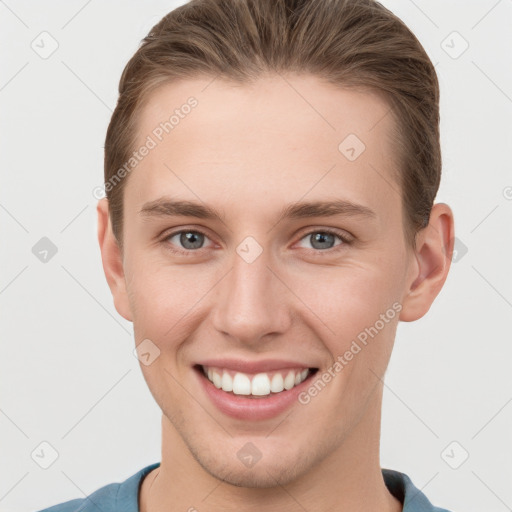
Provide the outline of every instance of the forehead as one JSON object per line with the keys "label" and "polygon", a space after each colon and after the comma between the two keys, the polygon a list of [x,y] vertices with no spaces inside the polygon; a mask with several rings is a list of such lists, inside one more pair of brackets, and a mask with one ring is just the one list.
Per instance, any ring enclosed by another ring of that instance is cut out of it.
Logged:
{"label": "forehead", "polygon": [[387,193],[396,193],[398,187],[393,185],[393,149],[390,138],[393,121],[389,106],[382,96],[374,93],[336,87],[310,75],[272,75],[260,79],[252,84],[237,84],[212,77],[179,81],[161,86],[151,94],[138,119],[136,149],[149,143],[152,147],[131,174],[126,191],[136,189],[138,202],[156,199],[166,192],[215,201],[221,196],[245,204],[257,195],[270,202],[279,197],[292,202],[310,190],[312,195],[339,192],[340,197],[346,193],[362,202],[385,200]]}
{"label": "forehead", "polygon": [[[286,142],[303,136],[324,140],[328,144],[335,143],[347,133],[356,133],[362,139],[375,144],[391,123],[390,108],[381,93],[337,87],[310,75],[268,75],[251,84],[234,83],[220,78],[209,78],[185,80],[164,84],[151,93],[139,115],[137,132],[140,141],[149,133],[159,138],[159,128],[171,119],[172,128],[168,133],[164,128],[163,138],[174,139],[192,130],[197,134],[193,139],[199,140],[201,127],[204,131],[215,128],[201,143],[206,144],[218,133],[217,144],[228,132],[232,141],[235,129],[244,126],[246,130],[237,133],[239,141],[280,133]],[[380,124],[374,139],[371,132]],[[198,118],[200,122],[194,124],[194,118]],[[191,102],[195,104],[192,108],[188,107]],[[256,128],[265,128],[257,133]]]}

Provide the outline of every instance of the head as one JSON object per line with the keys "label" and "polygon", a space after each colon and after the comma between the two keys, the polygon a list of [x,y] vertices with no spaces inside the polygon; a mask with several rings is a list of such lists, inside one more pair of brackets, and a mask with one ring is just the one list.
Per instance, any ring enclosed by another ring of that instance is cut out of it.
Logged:
{"label": "head", "polygon": [[[105,198],[98,203],[100,244],[105,272],[118,313],[133,323],[136,344],[149,339],[157,356],[150,365],[141,364],[144,376],[170,428],[177,432],[196,461],[210,474],[239,485],[261,487],[273,485],[278,474],[284,483],[298,477],[356,435],[378,423],[382,383],[399,321],[415,321],[427,312],[446,279],[452,251],[453,219],[448,205],[433,203],[440,183],[439,88],[434,68],[418,40],[399,19],[375,1],[194,0],[170,12],[149,33],[122,73],[117,105],[108,128],[105,146]],[[212,405],[201,386],[197,364],[216,358],[252,361],[274,359],[298,362],[318,370],[309,383],[330,372],[331,378],[324,388],[302,394],[302,400],[280,416],[251,422],[225,415]],[[238,450],[249,440],[264,454],[257,466],[248,470],[237,457]]]}

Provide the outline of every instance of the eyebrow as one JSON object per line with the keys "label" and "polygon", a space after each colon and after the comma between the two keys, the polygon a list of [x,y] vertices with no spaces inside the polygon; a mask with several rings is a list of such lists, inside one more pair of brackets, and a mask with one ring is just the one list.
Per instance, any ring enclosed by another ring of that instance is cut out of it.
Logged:
{"label": "eyebrow", "polygon": [[[332,201],[318,201],[293,203],[284,207],[281,212],[280,219],[301,219],[317,217],[327,217],[340,215],[350,217],[354,217],[376,218],[376,213],[371,209],[366,206],[346,200],[334,200]],[[158,199],[144,204],[139,213],[145,217],[158,217],[179,216],[194,217],[203,219],[218,220],[224,223],[224,215],[212,207],[197,202],[185,200],[172,200],[166,197],[163,197]]]}

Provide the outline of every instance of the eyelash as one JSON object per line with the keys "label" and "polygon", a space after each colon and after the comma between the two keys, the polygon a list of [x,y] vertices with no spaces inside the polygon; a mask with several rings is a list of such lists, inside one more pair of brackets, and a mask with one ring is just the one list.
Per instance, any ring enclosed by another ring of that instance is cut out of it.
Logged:
{"label": "eyelash", "polygon": [[[325,228],[323,229],[315,229],[304,234],[300,239],[301,240],[315,233],[319,233],[333,235],[341,240],[342,243],[331,248],[322,250],[316,249],[308,249],[316,253],[331,253],[336,251],[345,245],[350,245],[353,240],[337,231],[329,228]],[[199,252],[202,248],[191,250],[177,250],[173,248],[169,242],[169,239],[182,233],[196,233],[201,234],[207,238],[210,238],[207,234],[199,229],[180,229],[182,230],[175,231],[165,235],[162,241],[167,250],[173,253],[186,256],[191,256],[195,253]]]}

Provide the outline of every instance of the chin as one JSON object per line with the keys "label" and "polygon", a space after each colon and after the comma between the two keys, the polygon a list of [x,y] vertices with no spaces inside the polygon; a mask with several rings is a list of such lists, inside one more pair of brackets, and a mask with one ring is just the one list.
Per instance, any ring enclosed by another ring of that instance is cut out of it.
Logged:
{"label": "chin", "polygon": [[246,468],[235,467],[231,468],[208,468],[203,466],[206,471],[216,478],[228,484],[238,487],[260,489],[266,489],[286,485],[297,478],[296,472],[291,470],[284,465],[278,469],[267,469],[260,460],[260,467]]}
{"label": "chin", "polygon": [[296,454],[296,458],[285,457],[281,454],[275,453],[271,455],[264,456],[251,467],[247,467],[236,457],[227,461],[222,461],[221,457],[217,454],[212,453],[208,456],[204,456],[205,452],[201,450],[201,455],[194,454],[194,457],[201,467],[213,477],[226,483],[238,487],[260,489],[266,489],[286,485],[299,478],[305,469],[306,461],[300,459],[300,454]]}

